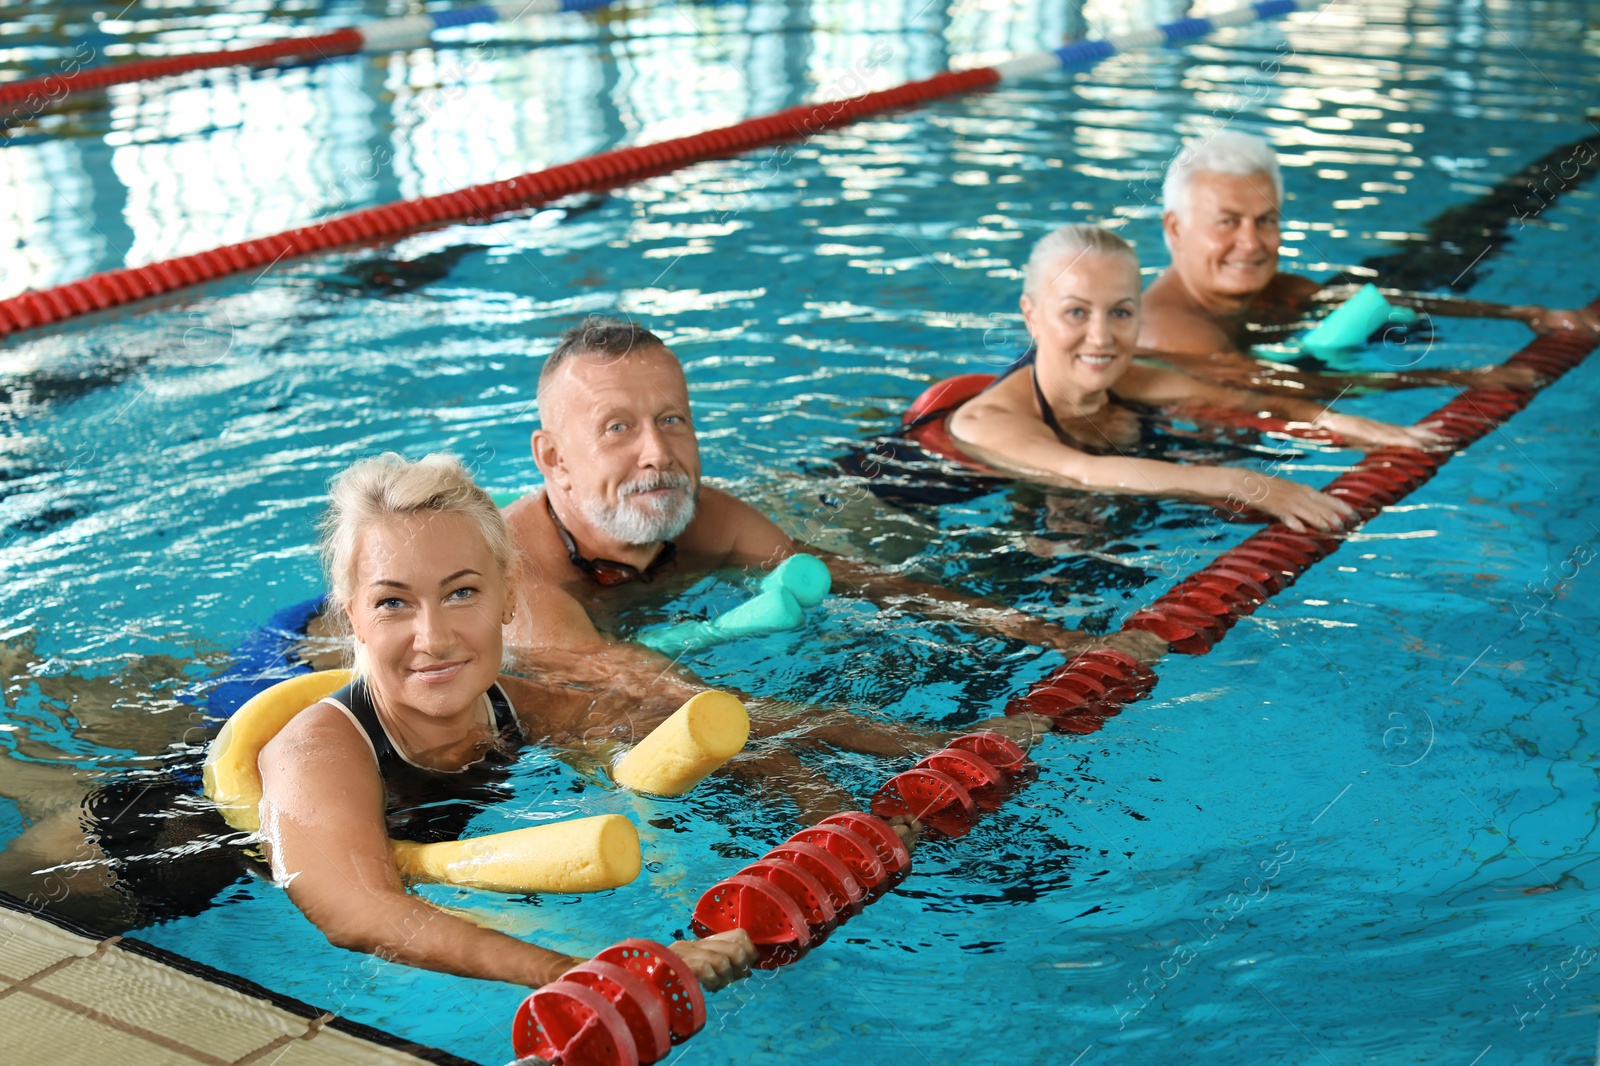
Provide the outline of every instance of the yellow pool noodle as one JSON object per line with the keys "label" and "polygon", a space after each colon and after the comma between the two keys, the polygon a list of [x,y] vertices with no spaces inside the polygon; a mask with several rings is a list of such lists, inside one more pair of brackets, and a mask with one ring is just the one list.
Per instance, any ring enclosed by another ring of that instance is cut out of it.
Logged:
{"label": "yellow pool noodle", "polygon": [[638,832],[628,819],[615,813],[551,823],[465,840],[423,844],[391,840],[391,854],[402,877],[408,880],[438,882],[509,893],[542,892],[588,892],[612,889],[629,883],[639,875],[642,861]]}
{"label": "yellow pool noodle", "polygon": [[227,824],[242,832],[258,832],[262,782],[258,764],[259,751],[298,713],[348,684],[355,675],[349,670],[331,670],[296,676],[277,683],[251,698],[233,714],[210,745],[203,769],[204,793],[217,804]]}
{"label": "yellow pool noodle", "polygon": [[623,757],[614,770],[615,780],[629,789],[664,796],[682,796],[743,748],[749,733],[749,718],[743,704],[735,697],[721,691],[707,691],[695,695]]}
{"label": "yellow pool noodle", "polygon": [[[423,844],[391,840],[391,854],[402,877],[411,880],[442,882],[503,892],[587,892],[615,888],[633,881],[641,871],[642,859],[637,829],[624,816],[613,814],[569,820],[463,840]],[[235,712],[211,744],[203,770],[204,793],[215,802],[229,825],[243,832],[258,832],[262,784],[258,763],[260,751],[296,715],[349,683],[354,674],[346,670],[332,670],[291,677],[254,696]]]}

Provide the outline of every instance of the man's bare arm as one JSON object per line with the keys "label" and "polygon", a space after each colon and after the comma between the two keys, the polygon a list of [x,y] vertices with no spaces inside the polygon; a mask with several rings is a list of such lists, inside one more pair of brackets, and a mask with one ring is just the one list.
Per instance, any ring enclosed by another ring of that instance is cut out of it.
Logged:
{"label": "man's bare arm", "polygon": [[1191,404],[1230,407],[1245,411],[1261,412],[1342,435],[1354,444],[1424,448],[1438,444],[1438,436],[1425,427],[1400,426],[1337,412],[1324,402],[1264,392],[1233,389],[1202,381],[1177,371],[1135,365],[1129,370],[1118,389],[1126,396],[1157,406]]}
{"label": "man's bare arm", "polygon": [[647,707],[671,706],[667,712],[707,686],[695,675],[666,656],[641,644],[611,641],[598,631],[580,602],[558,586],[544,585],[523,588],[512,623],[505,628],[505,640],[512,653],[512,671],[606,694]]}
{"label": "man's bare arm", "polygon": [[[1483,367],[1454,369],[1421,369],[1333,374],[1299,370],[1259,360],[1240,348],[1233,337],[1207,316],[1187,308],[1158,306],[1147,311],[1140,330],[1137,356],[1223,385],[1306,399],[1332,399],[1349,394],[1429,387],[1532,386],[1537,376],[1528,368]],[[1344,287],[1324,287],[1310,278],[1282,273],[1261,300],[1284,299],[1289,306],[1261,306],[1255,309],[1268,319],[1282,317],[1272,312],[1299,311],[1307,303],[1340,303],[1350,295]],[[1522,308],[1442,297],[1437,299],[1440,314],[1451,314],[1446,305],[1483,316],[1516,318],[1525,322],[1540,314],[1555,314],[1536,307]],[[1434,298],[1390,291],[1385,294],[1398,302],[1427,312]],[[1558,317],[1549,320],[1555,328],[1563,321]]]}
{"label": "man's bare arm", "polygon": [[1442,317],[1507,319],[1522,322],[1539,334],[1561,329],[1600,333],[1600,318],[1586,308],[1568,309],[1552,309],[1538,305],[1511,305],[1447,295],[1414,293],[1401,290],[1385,289],[1380,291],[1390,302],[1425,313]]}
{"label": "man's bare arm", "polygon": [[972,630],[1021,640],[1039,646],[1065,651],[1082,647],[1094,639],[1091,635],[982,598],[893,573],[876,566],[795,541],[755,508],[726,494],[718,493],[716,517],[732,537],[727,564],[767,568],[800,551],[823,558],[840,594],[866,599],[885,609],[907,609],[928,618],[953,622]]}

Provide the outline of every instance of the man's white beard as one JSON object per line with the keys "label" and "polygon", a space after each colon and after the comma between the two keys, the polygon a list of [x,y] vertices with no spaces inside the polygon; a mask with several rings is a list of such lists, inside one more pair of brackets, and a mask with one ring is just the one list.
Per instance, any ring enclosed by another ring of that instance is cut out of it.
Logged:
{"label": "man's white beard", "polygon": [[[624,544],[642,545],[671,540],[679,536],[693,519],[699,492],[687,475],[664,472],[646,476],[620,486],[618,504],[610,505],[597,501],[583,505],[584,513],[591,525],[604,534]],[[658,502],[647,502],[635,498],[638,494],[662,488],[678,489],[668,498]]]}

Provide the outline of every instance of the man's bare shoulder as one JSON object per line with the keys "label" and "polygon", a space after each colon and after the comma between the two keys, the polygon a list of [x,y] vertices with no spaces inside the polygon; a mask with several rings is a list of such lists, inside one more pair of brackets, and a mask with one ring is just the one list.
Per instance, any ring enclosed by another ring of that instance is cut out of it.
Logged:
{"label": "man's bare shoulder", "polygon": [[566,548],[545,516],[544,492],[540,490],[528,494],[504,508],[503,514],[511,531],[514,545],[520,555],[518,583],[525,586],[552,587],[565,587],[572,577],[571,565]]}
{"label": "man's bare shoulder", "polygon": [[773,521],[754,507],[725,491],[702,485],[694,519],[677,541],[681,550],[730,561],[742,561],[758,556],[764,558],[776,551],[778,559],[793,552],[793,541]]}
{"label": "man's bare shoulder", "polygon": [[516,539],[520,541],[527,538],[533,530],[533,520],[542,508],[545,493],[540,489],[526,494],[502,508],[502,514]]}
{"label": "man's bare shoulder", "polygon": [[1138,346],[1145,350],[1193,355],[1209,355],[1233,347],[1233,341],[1221,326],[1205,314],[1171,300],[1153,301],[1147,300],[1142,307]]}
{"label": "man's bare shoulder", "polygon": [[1279,272],[1254,301],[1259,305],[1274,307],[1289,307],[1297,310],[1319,292],[1323,289],[1323,285],[1314,279],[1300,275],[1286,272]]}

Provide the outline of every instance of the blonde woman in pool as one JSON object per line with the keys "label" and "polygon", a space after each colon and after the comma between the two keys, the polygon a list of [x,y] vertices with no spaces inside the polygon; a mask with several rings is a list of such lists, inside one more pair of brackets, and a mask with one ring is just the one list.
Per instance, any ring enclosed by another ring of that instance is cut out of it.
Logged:
{"label": "blonde woman in pool", "polygon": [[[589,710],[587,701],[553,699],[550,690],[502,672],[502,626],[510,622],[514,550],[499,510],[453,457],[433,455],[414,463],[390,454],[356,463],[335,479],[322,542],[332,598],[355,640],[358,681],[295,716],[261,751],[262,823],[273,873],[297,906],[334,944],[427,969],[530,986],[545,985],[584,960],[527,943],[441,910],[406,892],[390,855],[389,835],[427,839],[459,833],[430,792],[456,797],[502,772],[516,748],[527,742],[558,742],[583,734]],[[673,945],[707,987],[718,987],[748,972],[755,950],[747,935],[740,931]]]}
{"label": "blonde woman in pool", "polygon": [[1178,464],[1124,455],[1139,442],[1139,424],[1128,404],[1156,407],[1186,403],[1234,407],[1322,427],[1360,445],[1428,448],[1439,439],[1424,427],[1402,427],[1335,412],[1323,404],[1212,385],[1166,367],[1134,363],[1141,299],[1139,263],[1133,248],[1123,238],[1092,224],[1062,226],[1039,241],[1028,262],[1021,308],[1035,349],[983,393],[958,407],[949,417],[949,433],[968,455],[989,465],[1043,481],[1086,490],[1238,501],[1268,514],[1296,530],[1339,528],[1353,513],[1343,501],[1300,484],[1247,469]]}

